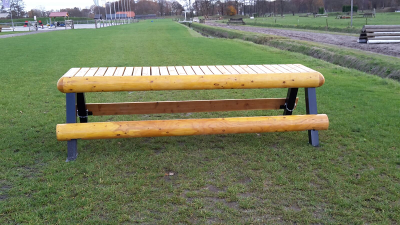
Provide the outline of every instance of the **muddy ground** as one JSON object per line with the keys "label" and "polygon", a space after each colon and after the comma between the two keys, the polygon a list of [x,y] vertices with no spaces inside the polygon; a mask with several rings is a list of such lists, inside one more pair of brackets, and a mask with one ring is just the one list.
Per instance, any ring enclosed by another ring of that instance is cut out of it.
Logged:
{"label": "muddy ground", "polygon": [[334,45],[342,47],[346,47],[361,50],[393,56],[400,58],[400,44],[363,44],[357,43],[358,37],[354,36],[346,35],[335,34],[325,33],[320,33],[304,31],[290,30],[272,28],[260,27],[247,26],[235,25],[227,25],[226,23],[222,23],[207,21],[207,25],[244,31],[267,34],[288,37],[293,39],[309,41]]}

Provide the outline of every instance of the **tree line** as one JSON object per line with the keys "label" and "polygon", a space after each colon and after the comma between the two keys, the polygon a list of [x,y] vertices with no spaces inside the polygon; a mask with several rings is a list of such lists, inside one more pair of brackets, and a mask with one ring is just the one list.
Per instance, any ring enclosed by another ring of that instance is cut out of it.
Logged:
{"label": "tree line", "polygon": [[[174,0],[121,0],[108,3],[105,7],[93,5],[83,9],[76,7],[57,10],[46,10],[42,7],[25,11],[25,5],[23,0],[10,0],[11,4],[11,11],[13,18],[30,17],[36,16],[41,17],[47,17],[51,12],[58,11],[67,11],[71,17],[94,17],[95,14],[102,14],[104,19],[106,14],[114,14],[119,11],[133,11],[137,15],[141,15],[154,14],[158,16],[171,16],[182,15],[182,11],[186,10],[190,11],[191,16],[228,15],[233,15],[237,14],[244,15],[276,15],[288,13],[296,14],[297,13],[317,13],[321,7],[327,12],[334,12],[342,10],[343,5],[350,5],[350,0],[185,0],[182,4],[178,1]],[[369,10],[390,7],[397,10],[400,5],[400,0],[352,0],[359,10]],[[5,12],[10,11],[2,7],[0,11]]]}

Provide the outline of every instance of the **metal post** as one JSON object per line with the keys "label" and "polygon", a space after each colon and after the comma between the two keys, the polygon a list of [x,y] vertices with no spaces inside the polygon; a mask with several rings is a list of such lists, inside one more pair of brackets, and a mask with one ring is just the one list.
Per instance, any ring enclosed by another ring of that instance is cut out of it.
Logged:
{"label": "metal post", "polygon": [[[66,123],[75,123],[77,122],[76,115],[76,94],[74,93],[67,93],[66,96]],[[67,142],[68,150],[68,156],[66,162],[68,162],[72,161],[76,159],[78,154],[77,149],[77,141],[78,140],[74,139]]]}
{"label": "metal post", "polygon": [[353,0],[351,0],[351,27],[353,27]]}
{"label": "metal post", "polygon": [[86,108],[85,98],[84,93],[77,93],[77,106],[78,116],[80,119],[80,123],[87,123],[88,121],[88,112]]}
{"label": "metal post", "polygon": [[[315,88],[305,88],[305,92],[306,108],[306,113],[309,114],[318,114],[317,109],[316,90]],[[319,146],[319,135],[317,130],[309,130],[308,133],[309,138],[309,142],[312,146],[317,147]]]}
{"label": "metal post", "polygon": [[288,91],[285,104],[283,107],[284,107],[284,114],[282,115],[292,115],[294,109],[296,105],[296,101],[298,90],[298,88],[289,88]]}

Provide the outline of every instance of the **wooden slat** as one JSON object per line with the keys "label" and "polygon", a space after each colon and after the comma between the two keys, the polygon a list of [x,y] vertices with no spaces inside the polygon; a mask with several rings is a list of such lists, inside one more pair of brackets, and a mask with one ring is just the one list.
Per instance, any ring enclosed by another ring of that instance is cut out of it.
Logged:
{"label": "wooden slat", "polygon": [[227,70],[232,74],[239,74],[239,72],[233,68],[233,67],[229,65],[226,65],[224,66],[226,70]]}
{"label": "wooden slat", "polygon": [[93,77],[96,73],[99,68],[97,67],[94,67],[90,68],[90,69],[85,75],[85,77]]}
{"label": "wooden slat", "polygon": [[176,66],[175,68],[179,76],[180,75],[187,75],[186,72],[182,66]]}
{"label": "wooden slat", "polygon": [[208,66],[209,70],[215,75],[222,75],[222,73],[214,66]]}
{"label": "wooden slat", "polygon": [[307,71],[308,72],[318,72],[301,64],[293,64],[296,65],[298,67],[299,67]]}
{"label": "wooden slat", "polygon": [[142,76],[151,76],[151,74],[150,67],[143,67],[142,72]]}
{"label": "wooden slat", "polygon": [[132,76],[133,74],[134,67],[126,67],[125,71],[123,75],[124,76]]}
{"label": "wooden slat", "polygon": [[133,77],[134,76],[142,76],[142,69],[144,68],[140,67],[134,67]]}
{"label": "wooden slat", "polygon": [[203,71],[205,75],[213,75],[213,72],[206,66],[200,66],[201,70]]}
{"label": "wooden slat", "polygon": [[277,69],[271,65],[264,65],[262,66],[273,72],[274,73],[283,73],[283,72]]}
{"label": "wooden slat", "polygon": [[224,68],[226,67],[219,65],[220,66],[217,65],[216,67],[221,73],[225,75],[230,74],[232,74],[226,69]]}
{"label": "wooden slat", "polygon": [[63,77],[71,77],[75,76],[75,74],[79,72],[80,68],[71,68],[68,72],[63,75]]}
{"label": "wooden slat", "polygon": [[[224,100],[212,100],[190,101],[178,101],[156,102],[143,102],[121,103],[98,103],[86,104],[88,111],[92,112],[92,116],[113,115],[145,114],[177,113],[202,112],[231,111],[250,110],[277,110],[285,104],[286,98],[276,98],[274,99],[246,99]],[[298,99],[297,97],[296,102],[297,104]]]}
{"label": "wooden slat", "polygon": [[151,75],[154,76],[159,76],[160,74],[159,67],[151,67]]}
{"label": "wooden slat", "polygon": [[107,67],[100,67],[97,72],[96,72],[94,76],[104,76],[106,72],[108,69]]}
{"label": "wooden slat", "polygon": [[196,75],[204,75],[204,73],[199,66],[192,66],[192,68],[194,71]]}
{"label": "wooden slat", "polygon": [[294,69],[295,69],[300,72],[308,72],[302,68],[295,66],[297,65],[292,64],[288,64],[286,65]]}
{"label": "wooden slat", "polygon": [[239,72],[239,74],[247,74],[249,73],[240,66],[238,65],[232,65],[233,68]]}
{"label": "wooden slat", "polygon": [[163,75],[169,75],[169,73],[167,67],[159,67],[160,71],[160,74]]}
{"label": "wooden slat", "polygon": [[176,71],[175,67],[171,66],[169,66],[168,68],[167,66],[169,73],[169,75],[178,75],[177,71]]}
{"label": "wooden slat", "polygon": [[118,67],[115,72],[114,75],[115,76],[123,76],[125,69],[125,67]]}
{"label": "wooden slat", "polygon": [[260,74],[265,73],[264,71],[259,68],[255,65],[249,65],[247,66],[256,72],[256,73]]}
{"label": "wooden slat", "polygon": [[283,72],[284,73],[290,73],[290,71],[286,69],[285,68],[280,66],[281,65],[271,65],[273,66],[277,69]]}
{"label": "wooden slat", "polygon": [[300,73],[300,72],[297,68],[293,68],[287,65],[279,65],[292,73]]}
{"label": "wooden slat", "polygon": [[76,73],[75,77],[81,77],[85,76],[85,74],[91,69],[86,67],[85,68],[81,68],[81,70],[77,73]]}
{"label": "wooden slat", "polygon": [[271,73],[275,73],[262,65],[256,65],[257,67],[265,73],[270,74]]}
{"label": "wooden slat", "polygon": [[193,70],[191,66],[184,66],[184,70],[185,70],[187,75],[196,75],[196,74]]}
{"label": "wooden slat", "polygon": [[251,74],[257,74],[257,72],[253,70],[246,65],[240,65],[240,67],[248,73]]}
{"label": "wooden slat", "polygon": [[109,67],[107,70],[107,71],[104,76],[113,76],[115,72],[116,68],[117,67]]}
{"label": "wooden slat", "polygon": [[130,121],[118,122],[73,123],[65,124],[57,124],[56,131],[57,140],[62,141],[68,141],[74,139],[97,139],[120,138],[147,137],[197,135],[243,133],[283,132],[290,131],[325,130],[329,128],[329,121],[327,115],[323,114],[315,115],[301,115],[279,116],[247,117],[225,118],[201,119],[171,120]]}

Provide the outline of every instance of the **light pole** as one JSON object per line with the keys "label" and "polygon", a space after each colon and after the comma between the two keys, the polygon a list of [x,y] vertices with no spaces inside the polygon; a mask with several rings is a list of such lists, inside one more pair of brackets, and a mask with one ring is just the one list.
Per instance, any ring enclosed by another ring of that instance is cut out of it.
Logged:
{"label": "light pole", "polygon": [[351,28],[353,25],[353,0],[351,0]]}

